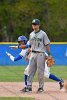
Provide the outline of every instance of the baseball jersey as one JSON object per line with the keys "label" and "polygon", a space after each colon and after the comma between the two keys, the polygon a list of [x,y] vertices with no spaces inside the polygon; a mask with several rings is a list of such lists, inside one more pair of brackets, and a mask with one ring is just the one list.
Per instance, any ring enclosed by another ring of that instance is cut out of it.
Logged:
{"label": "baseball jersey", "polygon": [[26,57],[27,49],[22,49],[19,55],[23,57]]}
{"label": "baseball jersey", "polygon": [[[20,55],[20,56],[25,58],[27,56],[28,50],[29,49],[22,49],[19,55]],[[29,46],[29,41],[27,43]]]}
{"label": "baseball jersey", "polygon": [[35,33],[34,31],[30,33],[30,37],[29,42],[31,45],[31,49],[35,51],[37,51],[44,52],[45,50],[45,45],[50,44],[50,41],[47,35],[44,31],[40,30],[39,32]]}

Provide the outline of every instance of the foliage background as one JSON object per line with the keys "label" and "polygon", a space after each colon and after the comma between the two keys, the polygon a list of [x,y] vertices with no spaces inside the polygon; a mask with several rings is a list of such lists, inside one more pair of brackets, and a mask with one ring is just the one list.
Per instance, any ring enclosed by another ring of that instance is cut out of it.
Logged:
{"label": "foliage background", "polygon": [[49,37],[51,41],[51,42],[55,42],[57,41],[62,42],[66,42],[67,40],[67,0],[25,0],[27,1],[23,0],[0,0],[0,42],[7,41],[7,42],[9,41],[13,42],[11,41],[17,41],[17,37],[20,35],[26,35],[24,36],[29,37],[29,34],[32,30],[31,25],[31,21],[35,18],[36,18],[40,19],[41,23],[41,29],[42,29],[46,32]]}

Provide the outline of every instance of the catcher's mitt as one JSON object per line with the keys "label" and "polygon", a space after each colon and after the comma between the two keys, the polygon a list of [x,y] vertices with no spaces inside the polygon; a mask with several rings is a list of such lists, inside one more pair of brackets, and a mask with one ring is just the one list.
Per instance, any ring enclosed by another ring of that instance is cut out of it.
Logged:
{"label": "catcher's mitt", "polygon": [[52,67],[53,66],[55,61],[54,60],[52,56],[48,56],[47,59],[47,65],[48,67]]}

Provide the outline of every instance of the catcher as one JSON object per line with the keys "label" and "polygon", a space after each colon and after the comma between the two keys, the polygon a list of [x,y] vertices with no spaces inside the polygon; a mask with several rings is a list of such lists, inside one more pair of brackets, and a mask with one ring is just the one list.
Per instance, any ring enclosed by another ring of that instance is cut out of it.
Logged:
{"label": "catcher", "polygon": [[[62,90],[64,86],[64,81],[63,80],[55,76],[55,75],[50,73],[50,67],[52,67],[52,65],[54,64],[54,59],[51,56],[48,56],[48,54],[46,52],[45,55],[46,55],[46,62],[45,62],[45,71],[44,71],[44,76],[50,79],[51,79],[56,81],[59,82],[60,85],[60,88]],[[17,61],[23,58],[22,57],[26,58],[26,55],[28,56],[28,61],[30,57],[30,52],[31,50],[30,49],[27,50],[27,49],[25,49],[24,50],[22,49],[21,53],[18,56],[14,57],[10,53],[6,52],[6,54],[8,55],[12,61]],[[26,88],[27,88],[27,79],[29,74],[28,69],[29,70],[29,63],[24,72],[25,85],[24,88],[22,89],[22,91],[26,92]],[[22,44],[22,41],[27,41],[25,38],[22,38],[23,36],[20,36],[21,39],[18,38],[19,43],[21,43]],[[15,46],[13,46],[11,48],[18,48],[18,46],[15,47]],[[27,45],[29,44],[27,43]],[[29,54],[29,55],[27,55],[27,54]],[[49,63],[49,62],[51,62]],[[28,52],[28,53],[27,53]]]}

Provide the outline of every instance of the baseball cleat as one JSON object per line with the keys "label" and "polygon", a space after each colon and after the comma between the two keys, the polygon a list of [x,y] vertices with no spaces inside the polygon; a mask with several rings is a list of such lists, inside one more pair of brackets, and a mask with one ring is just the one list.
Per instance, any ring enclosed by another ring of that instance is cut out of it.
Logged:
{"label": "baseball cleat", "polygon": [[66,92],[65,88],[63,88],[59,91],[63,92]]}
{"label": "baseball cleat", "polygon": [[6,53],[10,58],[11,54],[6,51]]}
{"label": "baseball cleat", "polygon": [[59,83],[60,85],[60,89],[61,91],[64,87],[64,81],[60,81]]}
{"label": "baseball cleat", "polygon": [[38,88],[37,93],[40,93],[44,91],[43,88]]}
{"label": "baseball cleat", "polygon": [[23,92],[31,92],[32,90],[32,88],[25,87],[20,91]]}

